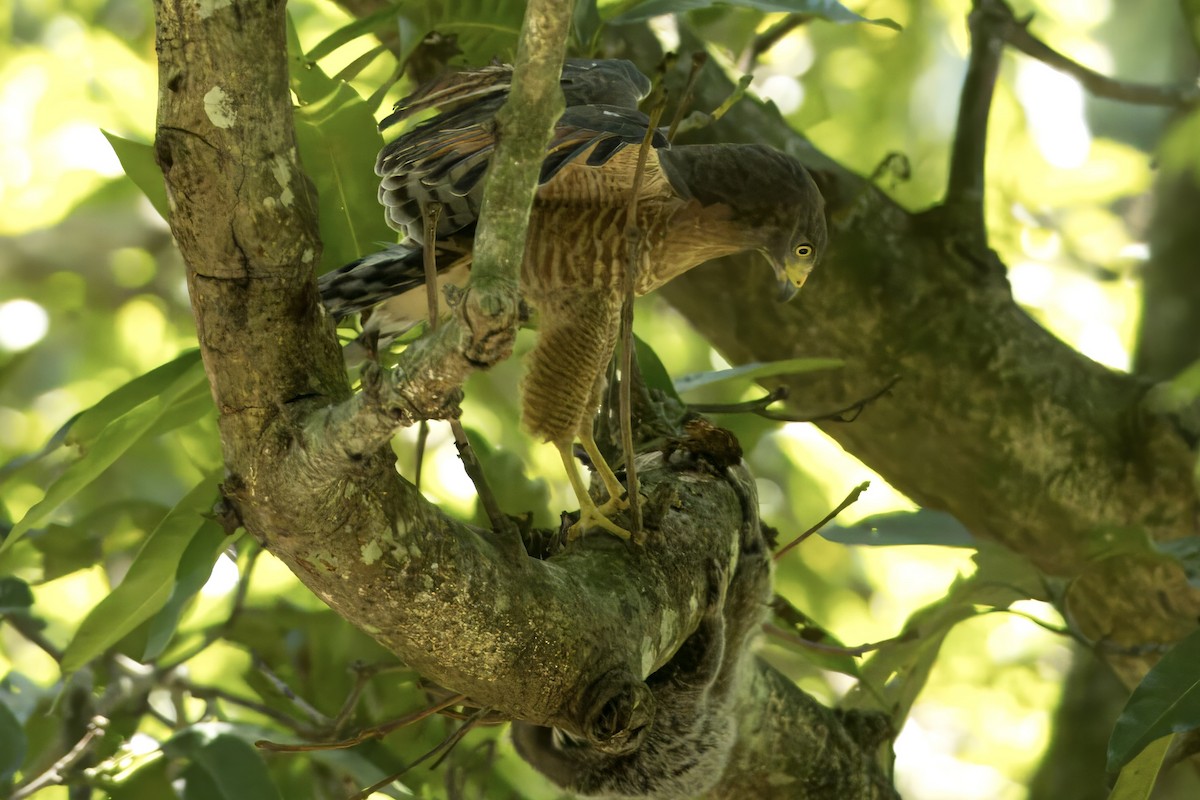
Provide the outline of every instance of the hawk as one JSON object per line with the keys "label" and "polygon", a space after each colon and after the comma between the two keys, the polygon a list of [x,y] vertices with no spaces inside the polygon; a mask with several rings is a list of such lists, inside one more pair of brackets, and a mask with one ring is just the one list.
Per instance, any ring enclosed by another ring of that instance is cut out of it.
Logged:
{"label": "hawk", "polygon": [[[608,517],[626,506],[623,487],[600,453],[593,437],[593,423],[618,333],[625,272],[629,265],[626,231],[640,146],[651,122],[636,108],[652,84],[627,60],[567,60],[561,78],[566,104],[548,146],[531,215],[520,281],[522,295],[538,316],[538,335],[522,383],[522,422],[528,432],[556,446],[580,505],[580,518],[569,537],[595,526],[626,539],[630,534]],[[512,67],[496,65],[442,76],[401,101],[379,127],[386,128],[418,112],[435,109],[439,112],[386,145],[378,156],[379,196],[389,225],[404,235],[403,241],[319,278],[323,303],[336,319],[371,309],[363,331],[387,340],[427,317],[423,247],[435,250],[438,285],[466,283],[485,174],[496,143],[494,117],[508,95]],[[759,144],[671,145],[661,131],[655,130],[638,192],[635,223],[642,237],[633,289],[640,297],[709,259],[758,250],[773,268],[784,301],[794,296],[826,248],[823,198],[808,172],[792,157]],[[602,508],[590,499],[571,450],[578,438],[610,495]],[[425,242],[424,213],[433,202],[441,205],[434,242]]]}

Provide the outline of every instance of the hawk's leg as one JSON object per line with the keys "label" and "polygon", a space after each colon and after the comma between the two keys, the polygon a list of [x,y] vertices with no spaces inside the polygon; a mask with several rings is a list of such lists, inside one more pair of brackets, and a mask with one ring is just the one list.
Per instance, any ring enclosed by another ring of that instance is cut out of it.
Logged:
{"label": "hawk's leg", "polygon": [[[570,482],[580,504],[580,519],[568,530],[568,540],[572,541],[588,529],[599,527],[626,541],[632,536],[628,531],[612,522],[596,505],[589,494],[574,458],[571,442],[555,444],[562,460]],[[611,470],[597,451],[595,464],[604,464],[604,469],[612,476]],[[621,487],[618,481],[617,486],[620,491]],[[595,442],[590,445],[595,449]]]}
{"label": "hawk's leg", "polygon": [[581,427],[579,434],[579,439],[595,470],[608,491],[609,499],[598,509],[605,514],[610,513],[628,508],[629,503],[624,496],[626,490],[602,455],[594,439],[591,420],[587,420]]}

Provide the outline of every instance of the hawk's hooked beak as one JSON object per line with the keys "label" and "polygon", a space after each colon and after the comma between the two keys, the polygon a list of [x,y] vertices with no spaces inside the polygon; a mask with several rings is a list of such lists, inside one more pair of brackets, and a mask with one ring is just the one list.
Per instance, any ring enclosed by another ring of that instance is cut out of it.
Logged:
{"label": "hawk's hooked beak", "polygon": [[770,258],[777,280],[779,288],[778,298],[779,302],[787,302],[794,298],[806,281],[812,269],[813,264],[811,259],[802,259],[794,256],[785,259],[781,262],[774,258]]}

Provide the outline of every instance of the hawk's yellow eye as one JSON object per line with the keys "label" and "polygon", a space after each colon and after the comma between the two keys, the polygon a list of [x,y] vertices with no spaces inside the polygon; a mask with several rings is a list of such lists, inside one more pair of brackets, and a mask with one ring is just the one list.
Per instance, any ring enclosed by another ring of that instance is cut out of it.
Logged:
{"label": "hawk's yellow eye", "polygon": [[813,253],[813,247],[808,244],[801,244],[796,247],[795,252],[798,257],[805,258],[811,257]]}

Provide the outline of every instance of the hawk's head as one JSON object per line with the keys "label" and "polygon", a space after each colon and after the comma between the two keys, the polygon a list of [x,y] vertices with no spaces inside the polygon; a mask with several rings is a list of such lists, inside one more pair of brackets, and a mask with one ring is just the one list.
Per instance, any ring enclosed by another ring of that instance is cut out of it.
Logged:
{"label": "hawk's head", "polygon": [[672,185],[684,195],[694,197],[706,206],[720,204],[728,207],[746,247],[761,252],[772,265],[780,286],[780,299],[787,301],[795,295],[826,250],[827,236],[823,197],[808,171],[794,158],[765,145],[753,144],[723,144],[686,146],[659,151],[659,159]]}

